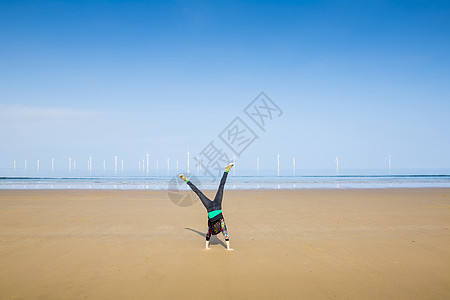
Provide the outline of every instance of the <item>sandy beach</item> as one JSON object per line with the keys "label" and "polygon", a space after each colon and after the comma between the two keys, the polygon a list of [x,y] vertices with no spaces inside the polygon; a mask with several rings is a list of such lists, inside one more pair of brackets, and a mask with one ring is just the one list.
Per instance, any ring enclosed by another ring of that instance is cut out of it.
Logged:
{"label": "sandy beach", "polygon": [[[398,299],[450,299],[450,189],[439,188],[421,189],[289,190],[225,190],[224,213],[229,229],[232,251],[226,252],[222,236],[212,238],[212,250],[204,250],[204,233],[206,229],[206,212],[199,201],[188,207],[177,206],[169,198],[166,191],[54,190],[0,190],[0,299],[149,299],[154,298],[203,299],[212,297],[222,299],[281,299],[342,298],[365,299],[389,298]],[[205,192],[211,196],[214,192]]]}

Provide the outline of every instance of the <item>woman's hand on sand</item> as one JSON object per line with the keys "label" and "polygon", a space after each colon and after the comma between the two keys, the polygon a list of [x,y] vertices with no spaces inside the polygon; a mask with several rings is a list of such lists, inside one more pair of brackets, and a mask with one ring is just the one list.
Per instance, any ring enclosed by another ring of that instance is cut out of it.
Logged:
{"label": "woman's hand on sand", "polygon": [[205,250],[210,250],[211,248],[209,246],[210,244],[208,239],[205,244]]}
{"label": "woman's hand on sand", "polygon": [[230,247],[230,243],[228,239],[226,242],[226,250],[228,251],[230,251],[235,250]]}

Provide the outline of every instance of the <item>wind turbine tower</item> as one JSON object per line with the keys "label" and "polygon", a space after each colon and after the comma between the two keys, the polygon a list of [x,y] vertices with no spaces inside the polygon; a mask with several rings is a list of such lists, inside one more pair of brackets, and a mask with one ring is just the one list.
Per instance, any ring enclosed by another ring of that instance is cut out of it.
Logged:
{"label": "wind turbine tower", "polygon": [[118,157],[119,156],[115,155],[115,173],[117,173],[118,165]]}
{"label": "wind turbine tower", "polygon": [[256,161],[257,175],[259,175],[259,156],[258,158],[257,156]]}
{"label": "wind turbine tower", "polygon": [[294,156],[293,161],[293,175],[295,175],[296,167],[296,160]]}
{"label": "wind turbine tower", "polygon": [[336,162],[336,172],[340,171],[339,170],[339,160],[337,155],[335,160]]}
{"label": "wind turbine tower", "polygon": [[39,158],[37,161],[37,170],[39,173],[39,166],[40,168],[39,163]]}
{"label": "wind turbine tower", "polygon": [[187,154],[187,172],[189,175],[190,171],[190,154],[188,149]]}
{"label": "wind turbine tower", "polygon": [[177,159],[176,161],[176,169],[178,172],[179,168],[179,164]]}
{"label": "wind turbine tower", "polygon": [[104,171],[106,171],[106,162],[104,159],[103,162]]}
{"label": "wind turbine tower", "polygon": [[170,158],[167,158],[167,170],[169,173],[170,169]]}
{"label": "wind turbine tower", "polygon": [[89,159],[89,171],[91,174],[92,170],[92,156],[90,156]]}
{"label": "wind turbine tower", "polygon": [[147,151],[146,157],[147,161],[145,162],[147,162],[146,166],[147,170],[147,176],[149,172],[149,154]]}
{"label": "wind turbine tower", "polygon": [[27,168],[27,160],[25,160],[24,165],[24,169],[26,172]]}
{"label": "wind turbine tower", "polygon": [[234,166],[233,171],[233,175],[235,175],[236,169],[236,157],[234,156],[232,157],[233,159]]}
{"label": "wind turbine tower", "polygon": [[199,160],[198,155],[196,159],[197,169],[197,177],[199,174]]}
{"label": "wind turbine tower", "polygon": [[389,153],[387,158],[388,160],[388,168],[391,169],[391,158],[394,157],[390,154]]}
{"label": "wind turbine tower", "polygon": [[54,171],[54,157],[53,159],[52,157],[51,162],[52,174]]}
{"label": "wind turbine tower", "polygon": [[69,166],[68,167],[70,173],[71,171],[71,167],[72,163],[71,162],[71,158],[69,158]]}
{"label": "wind turbine tower", "polygon": [[121,163],[121,170],[123,173],[124,169],[124,162],[122,158]]}
{"label": "wind turbine tower", "polygon": [[13,167],[15,173],[16,170],[16,160],[13,161]]}
{"label": "wind turbine tower", "polygon": [[279,164],[279,152],[277,155],[277,176],[279,176],[280,169]]}

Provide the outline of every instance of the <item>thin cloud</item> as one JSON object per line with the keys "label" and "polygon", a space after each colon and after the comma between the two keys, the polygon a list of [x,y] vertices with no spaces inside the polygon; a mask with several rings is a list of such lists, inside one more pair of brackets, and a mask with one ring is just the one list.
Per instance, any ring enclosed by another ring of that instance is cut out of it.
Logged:
{"label": "thin cloud", "polygon": [[62,107],[33,106],[19,105],[0,105],[0,118],[10,119],[35,118],[44,118],[49,119],[61,118],[65,119],[70,118],[86,118],[97,117],[105,114],[94,110]]}

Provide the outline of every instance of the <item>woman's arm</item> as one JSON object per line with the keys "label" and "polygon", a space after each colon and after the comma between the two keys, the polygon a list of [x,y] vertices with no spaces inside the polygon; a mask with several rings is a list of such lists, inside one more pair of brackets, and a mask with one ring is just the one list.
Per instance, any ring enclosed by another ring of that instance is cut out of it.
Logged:
{"label": "woman's arm", "polygon": [[235,250],[231,248],[230,249],[230,244],[229,240],[226,241],[227,249],[225,250],[230,251]]}
{"label": "woman's arm", "polygon": [[211,235],[210,229],[208,225],[208,230],[205,236],[206,240],[205,248],[206,250],[210,250],[211,248],[209,247],[209,243]]}
{"label": "woman's arm", "polygon": [[229,236],[228,234],[226,225],[224,219],[222,219],[221,222],[221,226],[222,232],[224,236],[226,242],[227,248],[228,251],[235,250],[231,248],[230,247]]}

